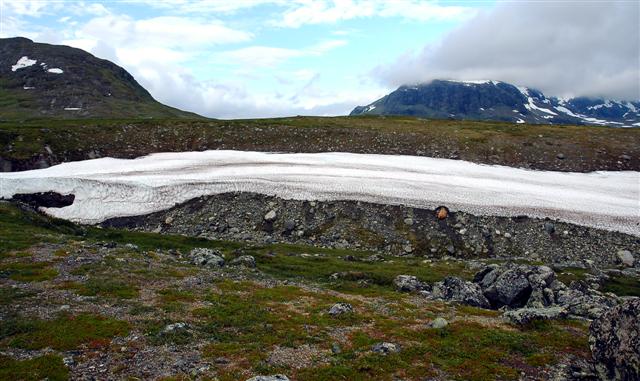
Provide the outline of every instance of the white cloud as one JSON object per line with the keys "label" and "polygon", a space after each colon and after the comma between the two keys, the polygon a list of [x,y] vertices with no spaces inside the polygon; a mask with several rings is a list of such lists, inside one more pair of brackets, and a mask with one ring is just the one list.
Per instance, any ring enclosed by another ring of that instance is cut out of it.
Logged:
{"label": "white cloud", "polygon": [[629,99],[640,99],[640,6],[638,2],[562,2],[558,3],[524,2],[499,4],[496,8],[480,14],[452,32],[436,45],[426,45],[420,53],[408,52],[389,65],[381,65],[371,74],[387,86],[430,81],[437,78],[456,79],[489,78],[537,88],[551,95],[564,96],[600,96]]}
{"label": "white cloud", "polygon": [[296,28],[308,24],[336,23],[340,21],[377,16],[384,17],[399,17],[423,21],[462,19],[472,15],[476,12],[472,8],[449,5],[441,5],[434,1],[406,0],[398,0],[394,1],[382,0],[301,0],[293,3],[281,18],[272,22],[275,26]]}
{"label": "white cloud", "polygon": [[347,44],[346,40],[326,40],[314,45],[300,49],[296,49],[262,46],[252,46],[231,51],[222,52],[216,55],[217,62],[223,62],[233,65],[241,65],[255,67],[275,67],[285,61],[295,57],[312,56],[319,56],[329,51]]}

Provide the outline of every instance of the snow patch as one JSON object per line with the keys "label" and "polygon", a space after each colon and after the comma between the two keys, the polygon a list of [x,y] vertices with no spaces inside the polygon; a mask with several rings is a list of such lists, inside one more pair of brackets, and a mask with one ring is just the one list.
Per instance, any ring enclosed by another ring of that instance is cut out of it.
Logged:
{"label": "snow patch", "polygon": [[77,111],[81,110],[81,108],[69,107],[64,108],[65,111]]}
{"label": "snow patch", "polygon": [[25,90],[28,90],[35,89],[35,87],[25,86],[23,86],[24,91]]}
{"label": "snow patch", "polygon": [[107,158],[66,163],[44,169],[22,172],[0,173],[0,197],[9,198],[15,194],[51,191],[75,195],[74,204],[63,208],[45,208],[45,212],[54,216],[84,223],[96,223],[112,217],[138,215],[167,209],[177,204],[200,196],[232,192],[251,192],[299,200],[350,200],[428,208],[445,205],[452,209],[482,215],[496,215],[511,216],[523,214],[540,218],[548,217],[578,224],[619,231],[640,236],[640,217],[637,212],[637,201],[640,197],[640,173],[631,171],[575,173],[527,170],[500,166],[476,164],[464,161],[411,156],[340,153],[284,154],[220,150],[199,152],[159,153],[132,160]]}
{"label": "snow patch", "polygon": [[526,108],[531,111],[532,110],[536,110],[540,111],[553,115],[557,115],[556,113],[548,109],[539,107],[537,105],[536,106],[532,97],[528,97],[528,104],[525,104],[525,108]]}
{"label": "snow patch", "polygon": [[516,121],[516,123],[520,124],[524,124],[526,122],[523,120],[518,118]]}
{"label": "snow patch", "polygon": [[47,72],[57,74],[62,74],[63,72],[63,70],[59,68],[50,68],[52,69],[48,69]]}
{"label": "snow patch", "polygon": [[37,63],[37,60],[29,59],[28,56],[23,56],[17,61],[15,65],[12,65],[11,70],[14,72],[20,69],[26,68],[31,66]]}

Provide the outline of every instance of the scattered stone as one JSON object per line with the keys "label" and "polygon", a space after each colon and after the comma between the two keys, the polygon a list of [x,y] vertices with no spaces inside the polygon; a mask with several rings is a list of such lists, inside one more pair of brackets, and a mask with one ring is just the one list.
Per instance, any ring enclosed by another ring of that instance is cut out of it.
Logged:
{"label": "scattered stone", "polygon": [[441,329],[447,326],[448,326],[448,321],[445,319],[441,317],[438,317],[428,324],[429,328],[437,329]]}
{"label": "scattered stone", "polygon": [[426,284],[420,281],[417,277],[409,275],[399,275],[395,277],[393,282],[397,290],[401,292],[414,292],[429,288]]}
{"label": "scattered stone", "polygon": [[341,348],[339,344],[334,342],[333,344],[332,342],[331,350],[333,354],[340,354],[342,352]]}
{"label": "scattered stone", "polygon": [[286,232],[290,232],[294,230],[296,226],[296,224],[295,220],[289,219],[284,222],[284,229]]}
{"label": "scattered stone", "polygon": [[625,161],[630,161],[632,159],[631,156],[624,154],[623,154],[619,156],[619,158]]}
{"label": "scattered stone", "polygon": [[134,244],[128,243],[124,245],[125,248],[131,250],[138,251],[140,247]]}
{"label": "scattered stone", "polygon": [[448,217],[449,212],[448,208],[444,206],[439,206],[441,207],[436,208],[436,216],[439,220],[443,220]]}
{"label": "scattered stone", "polygon": [[450,276],[445,278],[442,282],[439,282],[434,285],[430,297],[433,299],[439,299],[447,301],[456,302],[472,306],[484,308],[489,308],[490,304],[486,297],[483,294],[480,286],[474,283],[463,280],[459,278]]}
{"label": "scattered stone", "polygon": [[635,260],[632,254],[629,250],[620,250],[617,252],[617,256],[620,262],[621,263],[629,267],[633,267]]}
{"label": "scattered stone", "polygon": [[286,376],[281,374],[277,374],[275,375],[265,376],[261,375],[253,377],[245,381],[289,381],[289,378]]}
{"label": "scattered stone", "polygon": [[404,252],[409,253],[413,252],[413,248],[411,244],[406,244],[408,245],[404,245],[403,248]]}
{"label": "scattered stone", "polygon": [[270,210],[269,212],[265,214],[264,219],[265,221],[269,222],[274,221],[277,217],[276,211],[274,210]]}
{"label": "scattered stone", "polygon": [[510,233],[506,232],[504,233],[504,237],[508,239],[512,237],[512,235]]}
{"label": "scattered stone", "polygon": [[75,362],[73,356],[68,356],[63,358],[63,362],[66,367],[70,367],[75,364]]}
{"label": "scattered stone", "polygon": [[408,217],[404,219],[404,223],[407,225],[412,226],[414,224],[414,220],[412,218]]}
{"label": "scattered stone", "polygon": [[563,153],[559,153],[556,155],[557,159],[562,160],[566,159],[565,158],[565,155]]}
{"label": "scattered stone", "polygon": [[381,262],[385,260],[383,256],[379,254],[374,254],[370,256],[365,258],[365,261],[370,262]]}
{"label": "scattered stone", "polygon": [[400,352],[400,346],[396,344],[388,342],[381,342],[376,344],[372,347],[372,351],[379,354],[386,355]]}
{"label": "scattered stone", "polygon": [[173,217],[169,216],[165,218],[164,223],[167,225],[171,225],[173,223],[174,219]]}
{"label": "scattered stone", "polygon": [[216,267],[220,267],[224,266],[225,261],[221,253],[217,250],[205,248],[194,248],[189,255],[191,257],[192,263],[201,266]]}
{"label": "scattered stone", "polygon": [[235,266],[243,266],[249,268],[255,268],[256,266],[256,261],[254,257],[250,255],[242,255],[230,261],[230,265]]}
{"label": "scattered stone", "polygon": [[596,363],[596,369],[600,378],[606,380],[640,380],[640,318],[640,298],[629,300],[605,313],[591,323],[589,341],[592,355]]}
{"label": "scattered stone", "polygon": [[329,311],[329,315],[336,316],[354,312],[353,306],[351,304],[345,303],[336,303],[331,307]]}
{"label": "scattered stone", "polygon": [[555,232],[555,226],[553,223],[549,222],[545,222],[544,224],[544,228],[547,233],[552,234]]}
{"label": "scattered stone", "polygon": [[188,327],[187,323],[181,322],[177,322],[179,323],[173,323],[166,326],[164,328],[162,332],[165,333],[173,333],[173,332],[186,330]]}
{"label": "scattered stone", "polygon": [[522,309],[506,311],[503,315],[504,319],[512,324],[521,326],[529,324],[534,321],[547,320],[553,320],[565,318],[567,317],[568,313],[566,309],[562,307],[554,306],[555,307],[541,308],[522,308]]}

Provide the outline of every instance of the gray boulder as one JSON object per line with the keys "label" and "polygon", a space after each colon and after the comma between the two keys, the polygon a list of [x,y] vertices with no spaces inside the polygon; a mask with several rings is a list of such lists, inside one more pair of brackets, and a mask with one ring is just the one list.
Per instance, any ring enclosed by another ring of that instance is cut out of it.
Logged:
{"label": "gray boulder", "polygon": [[345,303],[336,303],[331,307],[329,311],[329,315],[336,316],[345,314],[349,313],[353,313],[354,310],[351,304]]}
{"label": "gray boulder", "polygon": [[561,285],[556,279],[555,272],[550,268],[546,266],[516,265],[491,265],[483,269],[475,275],[474,280],[482,289],[485,296],[494,308],[505,306],[516,308],[526,306],[536,308],[548,306],[554,303],[553,287],[557,287]]}
{"label": "gray boulder", "polygon": [[534,321],[548,320],[552,320],[566,318],[568,314],[565,308],[554,306],[556,307],[540,308],[522,308],[522,309],[506,311],[503,315],[503,317],[506,321],[516,325],[520,325],[520,326],[529,324]]}
{"label": "gray boulder", "polygon": [[376,344],[372,347],[372,351],[379,354],[386,355],[400,352],[400,346],[396,344],[388,342],[381,342]]}
{"label": "gray boulder", "polygon": [[278,375],[262,376],[263,375],[253,377],[245,381],[289,381],[289,379],[287,376],[280,374],[276,374]]}
{"label": "gray boulder", "polygon": [[250,268],[255,268],[256,266],[256,261],[254,257],[250,255],[242,255],[230,261],[230,265],[235,266],[242,266]]}
{"label": "gray boulder", "polygon": [[632,254],[629,250],[620,250],[617,252],[617,256],[620,263],[624,265],[629,267],[633,267],[635,260]]}
{"label": "gray boulder", "polygon": [[596,363],[596,369],[600,378],[604,380],[618,380],[625,381],[640,380],[640,299],[635,298],[629,300],[605,313],[599,318],[593,321],[590,327],[589,342],[593,357]]}
{"label": "gray boulder", "polygon": [[428,289],[428,285],[418,280],[418,278],[414,276],[408,275],[399,275],[394,278],[393,283],[397,290],[403,292],[414,292],[426,289]]}
{"label": "gray boulder", "polygon": [[448,327],[448,321],[445,319],[441,317],[438,317],[428,324],[429,329],[430,328],[437,329],[441,329],[446,327],[447,325]]}
{"label": "gray boulder", "polygon": [[477,307],[486,308],[490,308],[490,303],[484,295],[479,285],[456,277],[447,277],[441,282],[436,283],[433,287],[432,292],[430,297],[433,299],[438,299],[455,302]]}
{"label": "gray boulder", "polygon": [[217,250],[205,248],[195,248],[190,252],[189,256],[194,264],[201,266],[214,267],[220,267],[224,266],[225,261],[221,253]]}
{"label": "gray boulder", "polygon": [[589,288],[585,282],[577,281],[573,281],[567,289],[559,290],[556,294],[556,303],[566,308],[569,314],[594,319],[598,318],[605,312],[618,304],[618,299]]}

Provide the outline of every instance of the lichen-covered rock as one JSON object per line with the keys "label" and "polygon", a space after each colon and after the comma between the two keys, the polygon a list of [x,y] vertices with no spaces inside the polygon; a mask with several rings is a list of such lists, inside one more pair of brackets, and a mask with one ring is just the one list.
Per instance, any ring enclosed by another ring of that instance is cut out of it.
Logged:
{"label": "lichen-covered rock", "polygon": [[376,344],[372,347],[372,351],[379,354],[386,355],[400,352],[401,349],[399,345],[393,343],[387,342],[381,342]]}
{"label": "lichen-covered rock", "polygon": [[589,342],[593,357],[596,363],[596,369],[601,379],[608,380],[618,380],[625,381],[640,380],[640,299],[636,298],[627,301],[605,313],[591,324]]}
{"label": "lichen-covered rock", "polygon": [[448,321],[445,319],[441,317],[438,317],[428,324],[429,329],[430,328],[437,329],[441,329],[447,326],[448,326]]}
{"label": "lichen-covered rock", "polygon": [[516,310],[507,311],[503,314],[503,318],[510,323],[517,325],[526,325],[534,321],[547,320],[552,320],[565,318],[567,315],[567,311],[563,307],[559,307],[540,308],[523,308]]}
{"label": "lichen-covered rock", "polygon": [[554,295],[553,288],[563,286],[556,281],[555,271],[546,266],[517,265],[490,265],[478,272],[473,280],[480,285],[486,297],[494,308],[505,306],[516,308],[525,306],[533,308],[541,308],[554,304]]}
{"label": "lichen-covered rock", "polygon": [[393,283],[397,290],[403,292],[414,292],[426,289],[428,289],[428,285],[420,281],[417,277],[409,275],[399,275],[394,278]]}
{"label": "lichen-covered rock", "polygon": [[585,282],[577,281],[573,281],[567,289],[557,291],[556,296],[556,304],[566,308],[569,314],[594,319],[598,318],[605,312],[618,304],[618,299],[612,296],[604,294],[596,290],[590,289]]}
{"label": "lichen-covered rock", "polygon": [[622,264],[629,267],[633,267],[635,260],[632,254],[629,250],[619,250],[617,253],[617,257],[621,264]]}
{"label": "lichen-covered rock", "polygon": [[341,315],[349,313],[352,313],[354,310],[351,304],[345,303],[336,303],[330,308],[329,313],[330,315],[335,316]]}
{"label": "lichen-covered rock", "polygon": [[229,264],[233,266],[242,266],[250,268],[255,268],[256,266],[256,261],[254,257],[250,255],[242,255],[232,260]]}
{"label": "lichen-covered rock", "polygon": [[490,308],[490,303],[484,295],[481,289],[477,284],[454,277],[447,277],[441,282],[436,283],[433,287],[430,297],[434,299],[438,299],[455,302],[477,307],[486,308]]}
{"label": "lichen-covered rock", "polygon": [[225,261],[222,255],[219,251],[213,249],[203,248],[194,248],[189,255],[191,259],[192,263],[201,266],[216,267],[220,267],[224,266]]}
{"label": "lichen-covered rock", "polygon": [[278,375],[262,376],[263,375],[253,377],[245,381],[289,381],[289,379],[287,376],[280,374],[276,374]]}

